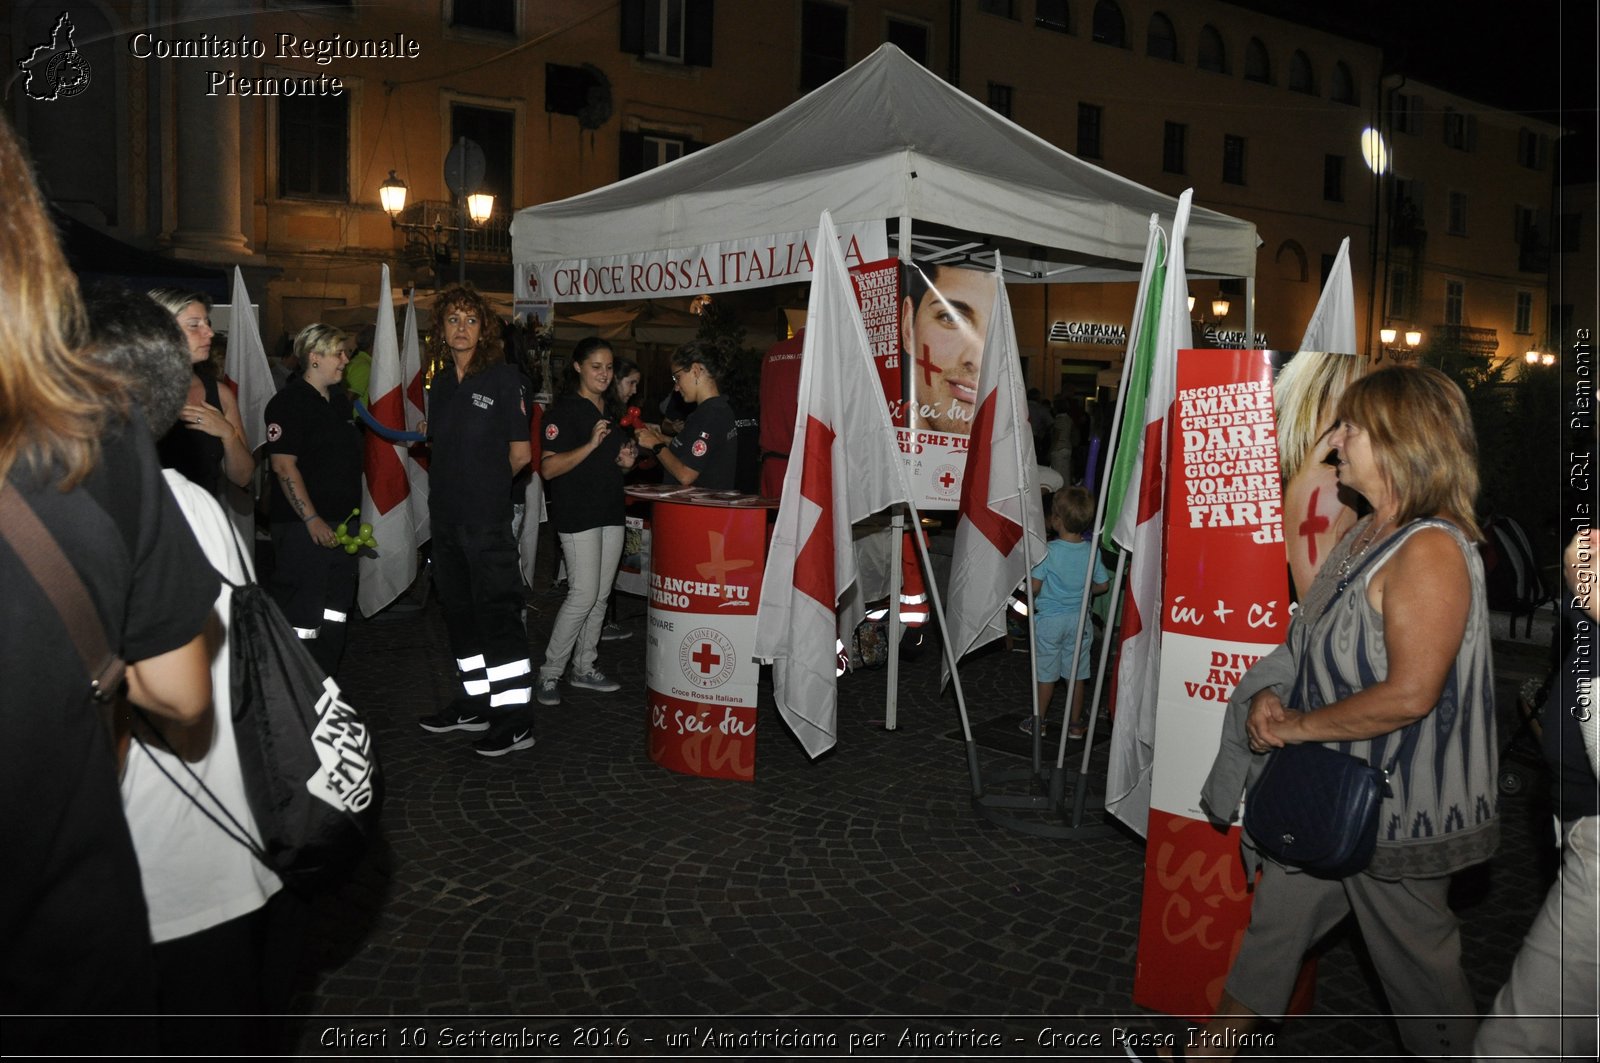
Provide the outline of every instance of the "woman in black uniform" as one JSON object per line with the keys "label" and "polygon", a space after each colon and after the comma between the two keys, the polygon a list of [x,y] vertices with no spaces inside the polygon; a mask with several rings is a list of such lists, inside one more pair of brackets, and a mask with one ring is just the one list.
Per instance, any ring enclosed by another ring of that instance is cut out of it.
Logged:
{"label": "woman in black uniform", "polygon": [[303,370],[269,401],[265,413],[267,446],[272,473],[271,525],[276,563],[271,591],[285,615],[314,658],[331,675],[336,673],[345,646],[348,616],[356,589],[356,557],[337,544],[336,525],[360,520],[351,514],[361,501],[362,443],[342,381],[349,358],[346,332],[315,323],[299,332],[293,348]]}
{"label": "woman in black uniform", "polygon": [[613,353],[606,341],[591,336],[577,343],[561,394],[545,414],[540,473],[549,486],[551,519],[566,562],[569,590],[556,618],[539,675],[537,696],[540,704],[553,705],[561,702],[557,684],[571,659],[571,686],[600,692],[614,692],[621,685],[598,670],[596,662],[606,608],[622,550],[624,535],[624,472],[633,466],[637,450],[627,430],[614,427],[612,418],[623,411],[607,407],[613,376]]}
{"label": "woman in black uniform", "polygon": [[435,324],[429,347],[430,363],[440,365],[430,387],[425,431],[430,436],[429,507],[433,552],[433,571],[464,696],[418,723],[429,732],[487,731],[473,746],[480,755],[498,756],[533,746],[531,661],[521,616],[522,600],[517,545],[512,533],[512,480],[530,461],[529,421],[522,374],[505,360],[500,324],[481,295],[471,288],[453,287],[440,295],[435,304]]}
{"label": "woman in black uniform", "polygon": [[187,340],[194,372],[186,402],[175,425],[157,443],[161,466],[176,470],[214,495],[221,494],[224,479],[242,488],[249,485],[255,470],[255,459],[244,438],[242,419],[232,389],[220,387],[215,369],[209,362],[213,335],[209,320],[210,299],[205,294],[170,288],[157,288],[146,294],[173,315]]}
{"label": "woman in black uniform", "polygon": [[731,352],[722,345],[697,340],[684,345],[673,355],[672,366],[673,385],[685,401],[697,404],[679,433],[669,440],[655,424],[638,430],[638,444],[652,451],[668,474],[679,483],[712,490],[735,489],[738,449],[736,419],[733,409],[720,388],[732,370]]}

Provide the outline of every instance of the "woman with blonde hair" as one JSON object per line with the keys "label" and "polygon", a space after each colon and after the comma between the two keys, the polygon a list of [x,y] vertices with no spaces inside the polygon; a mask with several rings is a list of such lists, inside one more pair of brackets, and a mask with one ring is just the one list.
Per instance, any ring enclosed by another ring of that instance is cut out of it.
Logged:
{"label": "woman with blonde hair", "polygon": [[352,405],[341,382],[349,359],[348,333],[321,323],[307,326],[296,337],[294,351],[303,370],[268,402],[265,412],[267,447],[273,477],[271,519],[276,564],[271,589],[275,599],[311,654],[330,675],[336,674],[344,650],[349,614],[356,593],[356,557],[340,546],[335,532],[338,525],[359,521],[363,453],[360,433],[352,421]]}
{"label": "woman with blonde hair", "polygon": [[1280,470],[1283,486],[1283,512],[1288,531],[1286,549],[1296,599],[1306,595],[1323,560],[1354,523],[1358,515],[1341,499],[1334,468],[1326,462],[1332,449],[1328,441],[1338,402],[1346,387],[1366,371],[1366,363],[1357,356],[1307,351],[1296,354],[1278,375],[1274,388]]}
{"label": "woman with blonde hair", "polygon": [[6,1013],[6,1048],[15,1054],[153,1051],[147,1028],[126,1019],[87,1026],[71,1017],[83,1014],[134,1016],[151,1012],[155,999],[150,935],[138,867],[118,793],[117,762],[100,700],[52,594],[78,586],[87,592],[86,611],[68,611],[90,629],[98,627],[127,664],[127,697],[135,705],[180,722],[198,721],[210,707],[210,681],[203,632],[220,584],[163,482],[142,417],[124,405],[125,380],[82,353],[84,309],[25,159],[7,121],[0,117],[0,334],[0,513],[29,509],[67,560],[70,574],[34,574],[9,538],[0,550],[0,673],[7,683],[0,710],[0,799],[8,864],[0,890],[0,1013]]}
{"label": "woman with blonde hair", "polygon": [[146,294],[173,315],[187,341],[194,370],[187,399],[176,424],[157,443],[163,467],[174,469],[215,495],[220,494],[225,479],[240,487],[248,486],[255,469],[255,459],[246,442],[236,398],[231,388],[221,387],[210,358],[213,335],[209,314],[211,299],[203,293],[170,288],[156,288]]}
{"label": "woman with blonde hair", "polygon": [[1498,844],[1497,749],[1487,605],[1473,508],[1478,485],[1475,435],[1461,390],[1438,370],[1396,367],[1369,373],[1345,389],[1328,442],[1336,456],[1337,481],[1372,507],[1326,558],[1289,628],[1287,641],[1246,673],[1230,699],[1217,757],[1202,792],[1202,804],[1217,823],[1232,821],[1248,781],[1257,776],[1271,752],[1298,743],[1319,743],[1389,771],[1379,811],[1375,852],[1366,868],[1340,877],[1322,877],[1262,855],[1251,920],[1229,976],[1219,1012],[1189,1056],[1230,1056],[1261,1016],[1282,1016],[1305,952],[1348,915],[1354,915],[1408,1050],[1427,1059],[1468,1052],[1477,1019],[1474,995],[1462,968],[1459,923],[1446,902],[1452,873],[1490,858]]}

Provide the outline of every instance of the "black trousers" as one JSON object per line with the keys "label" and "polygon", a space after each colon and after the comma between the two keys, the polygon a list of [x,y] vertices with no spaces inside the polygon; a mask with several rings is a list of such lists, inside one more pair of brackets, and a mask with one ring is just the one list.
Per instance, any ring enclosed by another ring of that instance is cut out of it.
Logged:
{"label": "black trousers", "polygon": [[531,714],[532,670],[527,639],[522,620],[522,596],[517,547],[508,522],[476,525],[433,522],[431,526],[434,582],[444,613],[451,648],[464,693],[486,714],[501,716],[521,710]]}
{"label": "black trousers", "polygon": [[336,675],[347,640],[348,620],[354,605],[357,581],[357,557],[337,547],[331,549],[314,543],[304,524],[273,523],[272,530],[276,566],[269,591],[318,664],[331,676]]}

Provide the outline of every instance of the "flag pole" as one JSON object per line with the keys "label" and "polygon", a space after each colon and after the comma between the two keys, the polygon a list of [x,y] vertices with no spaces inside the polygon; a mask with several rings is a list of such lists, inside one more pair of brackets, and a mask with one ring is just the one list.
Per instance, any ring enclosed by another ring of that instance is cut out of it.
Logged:
{"label": "flag pole", "polygon": [[[1102,462],[1100,489],[1097,495],[1092,548],[1098,552],[1104,529],[1111,475],[1115,456],[1111,449],[1123,443],[1121,428],[1126,410],[1129,380],[1135,357],[1125,356],[1109,435],[1110,445]],[[1097,709],[1104,687],[1111,643],[1111,626],[1109,622],[1102,642],[1092,695],[1085,703],[1087,723],[1078,777],[1087,781],[1098,715]],[[1058,746],[1056,769],[1051,778],[1051,805],[1057,807],[1065,798],[1066,731],[1064,727]],[[1127,550],[1120,550],[1110,592],[1108,616],[1114,621],[1125,574]],[[1081,640],[1084,624],[1087,620],[1094,566],[1092,554],[1086,570],[1082,593],[1085,607],[1080,613],[1076,638]],[[1086,807],[1087,786],[1081,783],[1075,787],[1071,825],[1075,828],[1081,825]],[[1158,213],[1149,218],[1150,234],[1146,254],[1156,252],[1163,242]],[[1143,318],[1150,292],[1146,289],[1135,305],[1133,320],[1141,330],[1144,326]],[[1069,681],[1067,692],[1069,713],[1073,691],[1078,682],[1075,675]]]}
{"label": "flag pole", "polygon": [[[939,625],[944,656],[954,687],[966,751],[974,799],[982,797],[984,792],[976,745],[972,732],[961,681],[958,674],[956,657],[950,638],[950,633],[937,580],[931,577],[933,570],[924,536],[914,535],[925,570],[931,576],[926,581],[931,603]],[[914,527],[921,527],[920,513],[914,501],[907,501]],[[899,472],[906,487],[906,498],[912,498],[902,464]]]}
{"label": "flag pole", "polygon": [[[902,589],[902,562],[904,550],[905,511],[898,503],[893,510],[891,529],[895,544],[892,551],[895,563],[891,565],[888,629],[888,657],[886,673],[887,689],[886,693],[884,727],[887,732],[897,730],[897,704],[900,642],[904,633],[901,619],[900,600]],[[913,263],[913,255],[911,242],[912,220],[908,212],[899,216],[899,228],[897,236],[897,259],[903,264]],[[893,457],[897,465],[903,465],[903,457],[898,452]],[[933,582],[931,568],[925,568],[927,582]],[[920,519],[914,525],[920,537],[921,528]]]}

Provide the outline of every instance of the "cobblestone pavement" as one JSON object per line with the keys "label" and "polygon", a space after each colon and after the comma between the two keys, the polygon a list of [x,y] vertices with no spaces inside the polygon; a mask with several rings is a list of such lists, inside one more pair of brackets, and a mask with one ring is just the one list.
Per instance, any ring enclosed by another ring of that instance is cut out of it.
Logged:
{"label": "cobblestone pavement", "polygon": [[[559,1034],[563,1047],[519,1051],[567,1058],[619,1054],[775,1055],[761,1046],[701,1047],[706,1032],[827,1031],[837,1036],[885,1034],[874,1054],[891,1055],[901,1032],[1004,1031],[1002,1048],[933,1042],[927,1054],[988,1058],[1015,1053],[1124,1058],[1111,1033],[1180,1034],[1180,1021],[1141,1010],[1131,1001],[1144,849],[1130,833],[1077,841],[1044,840],[990,824],[974,813],[954,703],[939,693],[932,655],[902,669],[898,730],[883,730],[884,672],[860,672],[841,680],[838,748],[811,763],[766,703],[760,713],[756,782],[694,780],[656,767],[645,754],[643,603],[623,598],[620,616],[634,638],[602,644],[600,667],[623,682],[612,696],[562,688],[562,705],[540,710],[536,747],[494,760],[473,754],[470,735],[428,735],[414,721],[454,696],[442,619],[435,603],[416,615],[356,625],[341,682],[376,731],[387,781],[384,838],[353,877],[319,900],[296,1003],[299,1051],[324,1053],[382,1029],[391,1054],[410,1054],[400,1039],[428,1038],[427,1052],[502,1051],[493,1041],[461,1042],[463,1033]],[[1501,982],[1554,868],[1535,796],[1507,798],[1505,841],[1497,860],[1457,883],[1468,970],[1482,1006]],[[1338,932],[1320,959],[1315,1011],[1276,1030],[1276,1051],[1303,1056],[1377,1058],[1400,1050],[1355,934]],[[996,651],[965,667],[974,723],[1021,712],[1028,696],[1026,655]],[[1522,680],[1544,667],[1539,647],[1496,642],[1503,722]],[[530,642],[537,662],[560,597],[530,592]],[[1100,1049],[1038,1048],[1044,1030],[1102,1036]],[[985,748],[984,772],[1026,762]]]}

